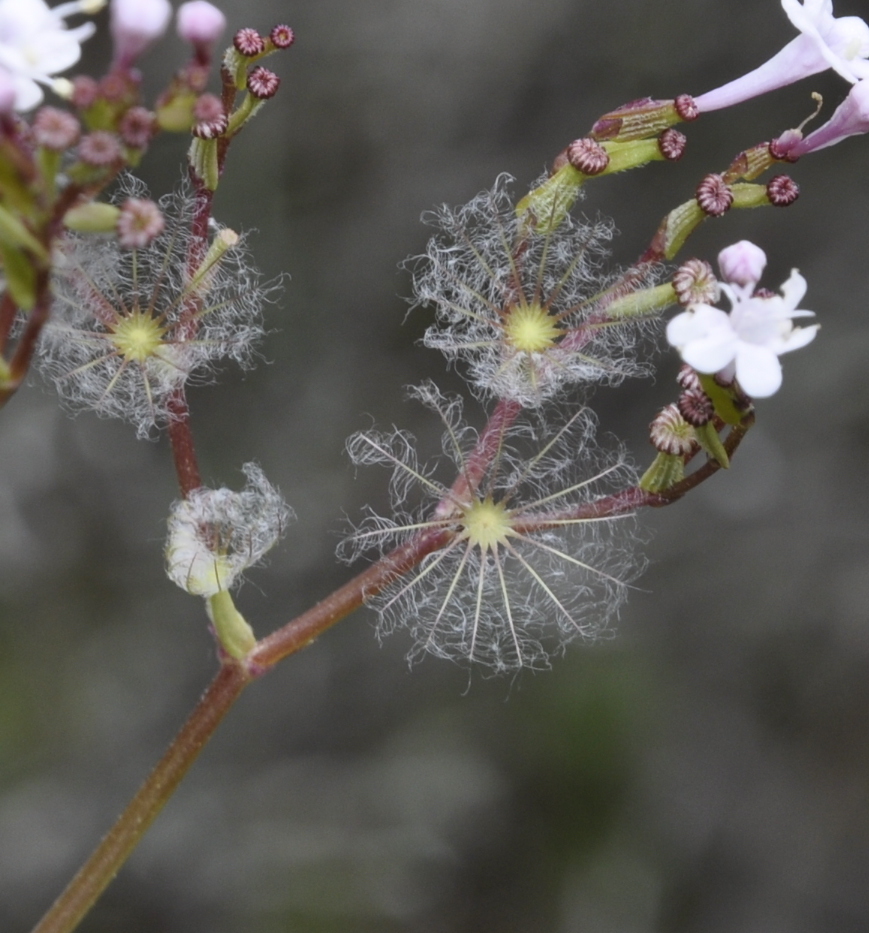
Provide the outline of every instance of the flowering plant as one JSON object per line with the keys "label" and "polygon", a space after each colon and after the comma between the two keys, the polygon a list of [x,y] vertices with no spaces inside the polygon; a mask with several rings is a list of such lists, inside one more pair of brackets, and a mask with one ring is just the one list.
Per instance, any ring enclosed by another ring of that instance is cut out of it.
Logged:
{"label": "flowering plant", "polygon": [[[294,511],[256,461],[245,462],[242,490],[204,482],[192,429],[191,390],[215,381],[226,360],[249,370],[260,359],[278,290],[251,265],[248,238],[216,220],[215,195],[233,164],[236,140],[280,89],[280,77],[262,62],[294,45],[294,31],[281,23],[266,33],[244,25],[221,56],[216,54],[225,16],[204,0],[181,4],[175,22],[190,59],[153,99],[146,96],[139,61],[167,29],[173,12],[166,0],[112,0],[109,21],[114,53],[106,76],[56,77],[74,65],[93,24],[66,27],[66,17],[99,12],[98,2],[50,7],[37,0],[10,6],[0,0],[0,255],[5,283],[0,309],[0,403],[22,396],[30,373],[53,384],[67,407],[130,423],[139,437],[168,437],[180,495],[170,506],[163,558],[170,581],[205,602],[203,625],[213,636],[219,671],[163,760],[33,933],[66,933],[78,925],[161,810],[216,727],[245,688],[364,604],[377,612],[379,636],[409,631],[412,663],[428,654],[494,673],[550,668],[573,642],[592,642],[609,632],[644,564],[639,512],[673,504],[728,466],[755,422],[755,403],[782,387],[781,355],[812,343],[819,325],[796,326],[808,283],[795,269],[776,293],[759,286],[767,254],[744,239],[719,253],[720,279],[702,256],[684,256],[693,233],[707,220],[747,208],[792,206],[800,192],[789,167],[799,158],[869,129],[865,106],[869,29],[858,17],[834,18],[830,2],[781,3],[800,35],[764,66],[698,98],[638,99],[601,115],[586,135],[569,142],[525,194],[505,175],[462,207],[441,207],[427,219],[437,230],[422,254],[410,260],[413,314],[429,314],[422,344],[440,351],[470,386],[466,401],[424,380],[408,392],[429,411],[442,438],[439,457],[423,456],[405,429],[356,431],[346,445],[353,466],[385,465],[391,472],[389,514],[372,509],[352,520],[338,552],[354,565],[374,551],[373,561],[307,611],[259,639],[232,592],[287,532]],[[787,128],[694,180],[692,194],[666,214],[635,261],[619,266],[609,260],[614,224],[584,217],[578,204],[608,176],[657,162],[678,164],[688,139],[676,126],[830,68],[853,86],[828,123],[811,133]],[[653,455],[637,470],[625,445],[602,434],[591,391],[651,374],[663,330],[670,360],[682,359],[675,401],[648,412]],[[137,174],[158,152],[155,139],[181,133],[189,144],[183,180],[153,201]],[[39,108],[45,86],[61,99]],[[731,311],[716,307],[723,293]]]}

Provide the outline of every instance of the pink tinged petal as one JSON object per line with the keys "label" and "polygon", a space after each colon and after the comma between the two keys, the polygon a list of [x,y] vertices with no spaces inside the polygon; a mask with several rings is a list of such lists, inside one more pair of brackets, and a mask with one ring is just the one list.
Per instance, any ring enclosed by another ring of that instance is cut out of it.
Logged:
{"label": "pink tinged petal", "polygon": [[178,34],[183,40],[196,44],[211,44],[217,41],[226,26],[226,18],[221,11],[206,0],[190,0],[179,7],[176,16],[176,25]]}
{"label": "pink tinged petal", "polygon": [[836,18],[832,15],[832,3],[805,2],[801,7],[795,0],[781,0],[782,6],[792,23],[807,38],[814,42],[818,52],[838,74],[852,83],[869,75],[869,64],[865,60],[869,55],[869,27],[861,18],[852,16]]}
{"label": "pink tinged petal", "polygon": [[747,240],[742,240],[722,250],[718,256],[718,264],[722,275],[726,281],[744,287],[751,286],[752,288],[758,283],[767,264],[767,258],[765,252],[759,247]]}
{"label": "pink tinged petal", "polygon": [[702,113],[725,108],[788,85],[801,79],[827,70],[831,65],[825,56],[819,51],[817,43],[810,37],[801,35],[793,40],[765,63],[749,73],[694,99],[698,109]]}
{"label": "pink tinged petal", "polygon": [[869,80],[863,79],[855,84],[846,98],[833,114],[829,121],[796,144],[789,152],[789,156],[797,157],[833,145],[850,136],[869,133]]}
{"label": "pink tinged petal", "polygon": [[736,355],[736,378],[743,389],[751,396],[757,398],[769,397],[775,393],[781,385],[782,379],[781,365],[775,352],[765,347],[740,342]]}
{"label": "pink tinged petal", "polygon": [[172,15],[172,8],[168,0],[112,0],[110,20],[110,25],[115,47],[115,62],[123,67],[128,67],[144,49],[165,32]]}

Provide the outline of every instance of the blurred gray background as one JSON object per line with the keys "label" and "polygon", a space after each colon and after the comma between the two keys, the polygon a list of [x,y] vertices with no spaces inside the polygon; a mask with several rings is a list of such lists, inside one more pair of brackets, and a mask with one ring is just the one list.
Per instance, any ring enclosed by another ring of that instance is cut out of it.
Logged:
{"label": "blurred gray background", "polygon": [[[650,565],[610,641],[571,649],[548,673],[492,680],[431,659],[408,671],[401,633],[378,646],[369,614],[358,613],[247,691],[142,845],[81,929],[85,933],[537,933],[849,933],[869,929],[869,501],[865,476],[869,442],[866,140],[853,140],[792,167],[804,194],[792,209],[734,213],[706,226],[687,251],[709,259],[734,239],[753,237],[771,256],[765,284],[776,289],[794,265],[805,274],[822,329],[813,346],[785,359],[784,389],[758,406],[758,422],[730,471],[674,507],[645,515]],[[776,2],[608,0],[303,0],[295,4],[226,0],[230,29],[287,22],[298,31],[296,47],[271,61],[284,80],[279,94],[233,146],[215,211],[222,222],[247,231],[264,274],[291,273],[283,300],[269,311],[266,362],[248,376],[228,369],[218,386],[191,392],[194,426],[206,480],[237,487],[241,463],[256,458],[299,513],[289,536],[241,590],[240,607],[264,635],[348,577],[332,556],[339,532],[366,501],[382,507],[386,474],[371,469],[355,478],[342,449],[345,437],[358,428],[395,423],[431,438],[434,426],[403,398],[403,386],[431,377],[450,390],[461,385],[436,354],[417,346],[430,315],[407,311],[408,276],[397,263],[425,246],[420,213],[439,203],[462,204],[506,170],[525,187],[564,145],[606,110],[635,97],[700,93],[760,63],[794,34]],[[217,668],[201,605],[165,579],[161,556],[167,507],[176,494],[167,444],[138,442],[126,425],[60,413],[53,392],[34,383],[0,414],[0,930],[28,931],[135,790]],[[741,149],[799,123],[811,110],[810,91],[828,94],[828,114],[845,92],[845,83],[824,76],[690,125],[686,158],[590,185],[585,211],[612,214],[620,230],[615,260],[630,261],[642,250],[660,217]],[[657,408],[674,397],[675,356],[662,352],[658,378],[595,395],[602,422],[628,440],[640,465],[651,457],[644,430]],[[156,143],[141,171],[156,195],[172,189],[186,144],[167,138]],[[150,96],[185,54],[174,37],[144,58]],[[865,3],[836,1],[838,15],[867,13]],[[105,64],[107,44],[92,40],[94,68]]]}

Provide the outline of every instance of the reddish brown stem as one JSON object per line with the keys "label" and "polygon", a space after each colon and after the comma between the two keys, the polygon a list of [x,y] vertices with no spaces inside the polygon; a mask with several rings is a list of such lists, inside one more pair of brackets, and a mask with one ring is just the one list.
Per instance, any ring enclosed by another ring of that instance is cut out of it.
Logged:
{"label": "reddish brown stem", "polygon": [[159,763],[151,773],[122,815],[54,904],[34,929],[32,933],[66,933],[75,928],[110,882],[175,790],[204,746],[251,678],[246,668],[238,662],[227,659]]}
{"label": "reddish brown stem", "polygon": [[174,462],[181,492],[185,499],[193,489],[201,488],[202,484],[190,422],[189,410],[183,386],[179,386],[170,397],[168,407],[170,419],[168,431],[172,448]]}

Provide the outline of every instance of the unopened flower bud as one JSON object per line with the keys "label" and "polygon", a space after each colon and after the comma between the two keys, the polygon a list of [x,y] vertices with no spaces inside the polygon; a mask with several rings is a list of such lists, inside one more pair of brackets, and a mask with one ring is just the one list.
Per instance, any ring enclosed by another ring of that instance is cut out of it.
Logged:
{"label": "unopened flower bud", "polygon": [[685,135],[672,127],[663,131],[658,140],[658,148],[664,158],[670,161],[678,161],[684,153],[687,143],[687,139]]}
{"label": "unopened flower bud", "polygon": [[79,137],[80,125],[78,121],[72,114],[54,107],[45,106],[38,111],[33,123],[33,136],[36,144],[46,149],[58,152],[62,152],[76,143]]}
{"label": "unopened flower bud", "polygon": [[85,75],[79,75],[73,81],[73,91],[70,99],[72,104],[79,110],[87,109],[95,103],[99,92],[99,86],[96,80],[89,76]]}
{"label": "unopened flower bud", "polygon": [[674,105],[677,113],[682,120],[688,122],[695,120],[699,117],[700,112],[695,100],[690,94],[683,94],[676,97],[674,101]]}
{"label": "unopened flower bud", "polygon": [[798,185],[790,176],[784,175],[777,175],[770,179],[766,187],[767,196],[770,202],[774,206],[788,206],[794,202],[799,196],[800,190]]}
{"label": "unopened flower bud", "polygon": [[660,452],[676,456],[686,456],[698,448],[695,433],[691,426],[684,418],[675,404],[670,404],[663,409],[653,421],[650,426],[650,440],[654,447]]}
{"label": "unopened flower bud", "polygon": [[710,264],[697,258],[688,260],[679,267],[673,277],[673,286],[680,304],[684,306],[701,303],[714,303],[718,301],[720,294],[718,283]]}
{"label": "unopened flower bud", "polygon": [[747,240],[742,240],[722,250],[718,256],[718,263],[723,279],[729,283],[744,287],[753,288],[761,278],[767,262],[766,253],[759,247]]}
{"label": "unopened flower bud", "polygon": [[702,391],[702,385],[699,377],[697,373],[692,367],[687,364],[683,364],[676,378],[677,383],[686,391]]}
{"label": "unopened flower bud", "polygon": [[250,93],[255,97],[262,100],[268,99],[272,97],[276,94],[280,84],[280,79],[275,73],[261,66],[252,70],[247,79],[247,87]]}
{"label": "unopened flower bud", "polygon": [[278,49],[285,49],[290,47],[295,41],[295,35],[293,29],[288,26],[281,24],[274,27],[270,33],[269,37],[273,45]]}
{"label": "unopened flower bud", "polygon": [[160,235],[165,228],[165,220],[157,204],[149,199],[128,198],[121,206],[116,228],[120,245],[129,249],[144,248]]}
{"label": "unopened flower bud", "polygon": [[226,26],[226,18],[221,10],[205,0],[190,0],[179,6],[176,18],[176,24],[177,32],[180,38],[197,46],[213,46],[219,38]]}
{"label": "unopened flower bud", "polygon": [[572,166],[587,175],[593,176],[603,172],[609,163],[610,157],[602,145],[590,138],[586,137],[572,141],[567,149],[567,158]]}
{"label": "unopened flower bud", "polygon": [[168,0],[112,0],[111,7],[110,25],[115,47],[114,53],[115,65],[123,69],[128,69],[142,52],[165,32],[171,18],[172,8]]}
{"label": "unopened flower bud", "polygon": [[121,120],[119,127],[120,135],[125,145],[135,149],[142,149],[147,146],[155,130],[156,118],[152,112],[143,107],[136,106],[127,111]]}
{"label": "unopened flower bud", "polygon": [[224,133],[228,126],[228,119],[220,99],[212,94],[203,94],[196,100],[193,110],[194,125],[192,131],[194,136],[204,139],[212,139]]}
{"label": "unopened flower bud", "polygon": [[93,167],[102,167],[110,165],[122,157],[121,147],[118,139],[114,134],[101,130],[97,130],[82,137],[78,147],[79,158],[86,164]]}
{"label": "unopened flower bud", "polygon": [[239,30],[235,35],[233,39],[233,44],[236,50],[242,55],[246,57],[251,58],[261,54],[265,49],[265,43],[262,37],[255,29],[246,27]]}
{"label": "unopened flower bud", "polygon": [[711,173],[705,177],[696,190],[696,199],[699,206],[704,213],[710,216],[721,216],[729,210],[733,202],[733,193],[720,174]]}
{"label": "unopened flower bud", "polygon": [[710,398],[701,390],[690,390],[682,393],[676,403],[680,413],[687,422],[694,427],[701,427],[709,423],[714,415],[714,407]]}

